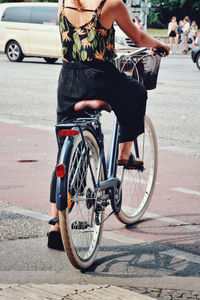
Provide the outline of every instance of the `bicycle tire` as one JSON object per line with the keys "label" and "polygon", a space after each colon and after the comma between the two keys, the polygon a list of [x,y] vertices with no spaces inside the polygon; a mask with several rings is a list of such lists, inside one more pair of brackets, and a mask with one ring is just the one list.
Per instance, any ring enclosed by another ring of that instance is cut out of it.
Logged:
{"label": "bicycle tire", "polygon": [[[81,168],[78,169],[78,161],[81,160],[81,156],[77,156],[79,152],[84,152],[84,148],[81,135],[79,134],[73,146],[70,159],[67,183],[68,207],[64,210],[59,212],[60,227],[63,243],[67,256],[74,267],[78,269],[86,269],[90,267],[96,258],[102,235],[103,227],[103,222],[99,226],[95,222],[95,218],[96,214],[93,211],[95,203],[92,195],[93,191],[90,177],[91,173],[86,158],[82,159]],[[95,169],[95,177],[98,173],[99,153],[99,147],[95,136],[88,130],[83,130],[83,135],[84,137],[90,152],[90,160],[93,170]],[[73,177],[76,170],[78,170],[74,186],[72,186]],[[102,221],[104,216],[104,211],[100,211],[100,221]],[[102,166],[101,173],[101,179],[104,179],[104,171]],[[70,190],[71,195],[68,194]],[[91,225],[93,220],[93,225]]]}
{"label": "bicycle tire", "polygon": [[144,163],[144,170],[126,170],[122,167],[118,166],[117,171],[119,177],[123,178],[122,185],[122,204],[121,209],[118,215],[116,215],[120,222],[127,224],[133,224],[141,219],[147,209],[152,197],[155,186],[157,173],[158,161],[158,157],[157,140],[155,131],[152,122],[147,115],[145,118],[145,132],[138,137],[138,144],[140,152],[140,157]]}
{"label": "bicycle tire", "polygon": [[199,53],[196,58],[196,64],[198,69],[200,70],[200,53]]}

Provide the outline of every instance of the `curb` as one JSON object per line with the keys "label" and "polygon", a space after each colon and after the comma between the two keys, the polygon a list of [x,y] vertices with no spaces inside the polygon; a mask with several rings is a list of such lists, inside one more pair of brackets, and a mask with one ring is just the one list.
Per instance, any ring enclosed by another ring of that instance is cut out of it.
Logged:
{"label": "curb", "polygon": [[28,300],[90,300],[139,300],[149,300],[153,299],[153,298],[130,291],[125,289],[110,285],[68,285],[60,284],[56,285],[42,284],[35,284],[19,285],[15,284],[9,285],[3,284],[5,285],[0,284],[0,298],[6,300],[21,300],[19,299]]}

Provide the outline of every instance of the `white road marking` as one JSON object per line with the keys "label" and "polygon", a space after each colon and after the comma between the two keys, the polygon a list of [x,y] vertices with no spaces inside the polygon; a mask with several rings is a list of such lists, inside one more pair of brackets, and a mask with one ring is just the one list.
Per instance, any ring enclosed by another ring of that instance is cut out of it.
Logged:
{"label": "white road marking", "polygon": [[144,216],[150,218],[154,219],[154,220],[158,219],[156,220],[161,220],[163,222],[169,223],[179,226],[184,225],[182,226],[187,226],[187,230],[188,229],[200,232],[200,226],[196,225],[190,225],[189,223],[181,221],[171,218],[155,214],[147,212],[146,212]]}
{"label": "white road marking", "polygon": [[[7,211],[20,214],[25,216],[44,221],[48,221],[50,220],[50,216],[47,214],[42,213],[32,210],[22,208],[17,206],[11,205],[10,205],[5,208],[6,212]],[[181,221],[171,218],[147,212],[143,215],[147,218],[150,218],[154,220],[162,220],[160,221],[180,226],[182,225],[187,226],[187,230],[188,229],[200,232],[200,226],[196,225],[190,225],[189,223]],[[4,202],[0,202],[0,204],[2,203],[3,206],[3,203]]]}
{"label": "white road marking", "polygon": [[175,191],[184,193],[189,194],[200,196],[200,191],[197,191],[189,189],[178,187],[176,188],[174,188],[170,189]]}
{"label": "white road marking", "polygon": [[107,239],[116,241],[127,244],[135,244],[133,245],[139,244],[143,244],[148,242],[142,239],[130,237],[126,235],[123,235],[119,233],[115,233],[114,231],[103,231],[103,238],[106,238]]}
{"label": "white road marking", "polygon": [[183,260],[184,260],[198,264],[200,264],[200,256],[198,255],[196,255],[189,253],[179,250],[175,249],[172,249],[165,251],[159,253],[162,254],[167,255],[173,257]]}
{"label": "white road marking", "polygon": [[37,124],[28,124],[24,122],[19,120],[0,118],[0,122],[9,124],[19,126],[21,126],[26,128],[37,129],[41,130],[54,132],[55,131],[54,126],[41,125]]}
{"label": "white road marking", "polygon": [[26,209],[16,206],[10,205],[12,206],[5,207],[5,210],[13,213],[20,214],[24,216],[33,218],[39,220],[45,221],[49,221],[50,220],[50,216],[47,214],[42,213],[34,211],[27,209]]}
{"label": "white road marking", "polygon": [[[200,226],[198,225],[190,225],[189,223],[182,221],[167,217],[152,213],[148,212],[147,211],[144,215],[144,217],[149,218],[155,220],[160,220],[160,221],[172,224],[179,226],[186,226],[187,228],[188,229],[196,231],[200,231]],[[123,206],[124,211],[126,212],[133,211],[134,208],[133,207]]]}
{"label": "white road marking", "polygon": [[0,122],[10,124],[19,125],[23,125],[23,122],[19,120],[14,120],[10,119],[0,118]]}

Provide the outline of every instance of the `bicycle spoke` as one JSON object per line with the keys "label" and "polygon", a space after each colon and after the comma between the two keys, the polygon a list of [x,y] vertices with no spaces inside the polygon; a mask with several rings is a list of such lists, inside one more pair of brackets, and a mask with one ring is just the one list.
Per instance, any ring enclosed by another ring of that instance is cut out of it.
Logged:
{"label": "bicycle spoke", "polygon": [[[155,133],[151,123],[149,119],[147,118],[145,129],[145,133],[139,137],[135,143],[135,147],[136,151],[135,156],[139,155],[140,159],[142,159],[145,167],[141,170],[124,170],[122,188],[122,195],[123,197],[121,211],[117,217],[122,222],[127,224],[131,224],[139,220],[147,209],[149,203],[154,189],[156,177],[157,167],[157,146]],[[119,166],[118,168],[118,173],[120,173]],[[121,176],[122,173],[117,176]]]}

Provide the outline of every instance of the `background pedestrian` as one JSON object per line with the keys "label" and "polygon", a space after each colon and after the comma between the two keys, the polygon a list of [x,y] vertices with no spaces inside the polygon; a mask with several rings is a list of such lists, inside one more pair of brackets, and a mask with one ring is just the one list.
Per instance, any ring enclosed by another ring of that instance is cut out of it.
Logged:
{"label": "background pedestrian", "polygon": [[183,40],[183,35],[182,37],[183,31],[182,29],[184,25],[183,20],[180,20],[177,28],[178,34],[178,44],[180,44]]}
{"label": "background pedestrian", "polygon": [[176,19],[176,18],[174,15],[168,25],[168,33],[170,44],[170,53],[172,53],[172,46],[173,42],[175,43],[176,47],[176,52],[178,52],[178,25]]}
{"label": "background pedestrian", "polygon": [[183,21],[184,25],[182,29],[183,30],[183,34],[184,46],[183,54],[187,54],[188,52],[188,36],[190,32],[190,18],[187,16],[186,16]]}
{"label": "background pedestrian", "polygon": [[198,27],[198,26],[195,20],[193,22],[192,20],[191,26],[191,30],[190,35],[193,43],[195,40],[197,35]]}
{"label": "background pedestrian", "polygon": [[140,30],[144,30],[144,28],[142,24],[140,19],[138,19],[140,18],[136,16],[135,19],[135,24]]}

